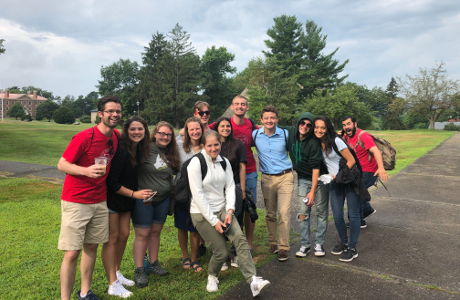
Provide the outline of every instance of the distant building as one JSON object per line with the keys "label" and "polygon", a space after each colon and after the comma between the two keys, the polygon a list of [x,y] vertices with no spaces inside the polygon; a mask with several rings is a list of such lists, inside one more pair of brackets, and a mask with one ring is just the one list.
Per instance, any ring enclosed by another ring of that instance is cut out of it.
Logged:
{"label": "distant building", "polygon": [[0,102],[0,113],[3,117],[7,117],[6,112],[16,103],[20,103],[23,108],[25,114],[31,115],[34,119],[36,114],[36,107],[48,99],[37,95],[37,91],[34,90],[32,94],[29,90],[26,94],[10,94],[8,88],[4,92],[0,90],[0,101],[3,97],[3,108]]}
{"label": "distant building", "polygon": [[94,123],[92,124],[96,123],[96,118],[98,114],[98,109],[94,109],[90,111],[91,121],[91,123]]}
{"label": "distant building", "polygon": [[460,126],[460,122],[454,122],[450,120],[449,121],[443,122],[435,122],[435,124],[434,129],[439,130],[443,130],[446,125],[449,124],[453,124],[459,126]]}

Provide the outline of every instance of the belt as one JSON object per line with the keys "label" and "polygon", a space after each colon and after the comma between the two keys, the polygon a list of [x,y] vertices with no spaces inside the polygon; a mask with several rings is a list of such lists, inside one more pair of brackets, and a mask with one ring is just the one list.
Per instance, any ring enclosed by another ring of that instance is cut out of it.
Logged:
{"label": "belt", "polygon": [[279,173],[275,174],[270,174],[262,173],[262,174],[270,176],[281,176],[289,173],[293,171],[290,169],[286,169],[288,170],[285,170]]}

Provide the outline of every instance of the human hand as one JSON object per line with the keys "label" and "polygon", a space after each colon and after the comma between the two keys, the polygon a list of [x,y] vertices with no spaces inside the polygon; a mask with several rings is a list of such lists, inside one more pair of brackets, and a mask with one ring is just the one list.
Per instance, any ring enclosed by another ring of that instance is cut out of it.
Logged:
{"label": "human hand", "polygon": [[242,190],[242,196],[243,198],[241,199],[245,199],[246,197],[246,195],[245,190]]}
{"label": "human hand", "polygon": [[381,180],[383,181],[387,181],[388,179],[388,175],[385,169],[382,168],[381,170],[380,168],[374,173],[374,177],[375,176],[379,175]]}
{"label": "human hand", "polygon": [[152,194],[153,193],[152,190],[148,189],[144,189],[144,190],[135,191],[133,194],[133,197],[137,199],[145,199],[149,198]]}
{"label": "human hand", "polygon": [[217,231],[222,234],[223,234],[223,230],[222,227],[225,227],[225,224],[219,220],[217,224],[214,226],[216,230]]}
{"label": "human hand", "polygon": [[312,207],[314,205],[315,201],[315,193],[312,191],[311,191],[307,194],[306,198],[310,199],[309,200],[309,202],[307,204],[308,207]]}
{"label": "human hand", "polygon": [[233,215],[231,213],[227,213],[224,220],[225,224],[231,224],[232,222]]}
{"label": "human hand", "polygon": [[96,165],[92,165],[86,168],[85,175],[86,176],[90,178],[98,178],[104,175],[105,173],[105,166],[98,164],[94,164]]}

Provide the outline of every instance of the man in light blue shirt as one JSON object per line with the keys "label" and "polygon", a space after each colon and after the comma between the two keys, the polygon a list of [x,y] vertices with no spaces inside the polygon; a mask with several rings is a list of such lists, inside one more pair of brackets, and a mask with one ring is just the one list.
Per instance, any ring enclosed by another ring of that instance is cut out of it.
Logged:
{"label": "man in light blue shirt", "polygon": [[[253,131],[252,136],[255,143],[259,159],[259,169],[262,174],[261,181],[262,192],[266,209],[266,223],[269,237],[270,251],[273,253],[278,253],[278,261],[286,261],[288,258],[290,224],[291,204],[294,182],[294,177],[292,171],[292,164],[288,156],[287,151],[288,132],[277,127],[278,117],[278,112],[274,106],[269,105],[264,107],[261,113],[261,121],[264,126],[262,128]],[[277,240],[277,210],[279,210],[279,237]]]}

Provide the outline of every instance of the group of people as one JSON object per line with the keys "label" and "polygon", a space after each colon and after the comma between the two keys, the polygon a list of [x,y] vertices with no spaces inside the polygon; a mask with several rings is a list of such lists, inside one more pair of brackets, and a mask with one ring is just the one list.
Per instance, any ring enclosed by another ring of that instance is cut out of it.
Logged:
{"label": "group of people", "polygon": [[[64,152],[58,164],[58,169],[66,173],[61,204],[62,218],[58,249],[65,251],[61,269],[61,299],[69,299],[75,280],[78,259],[81,253],[81,288],[77,293],[78,299],[92,300],[99,299],[90,289],[96,258],[98,244],[102,244],[102,260],[109,284],[108,294],[126,298],[133,294],[125,286],[148,286],[148,274],[167,275],[168,271],[161,267],[158,256],[162,229],[168,215],[173,215],[182,254],[182,267],[201,273],[202,268],[197,259],[209,248],[213,251],[208,266],[207,292],[218,291],[218,273],[228,269],[227,260],[231,252],[231,265],[240,269],[254,297],[271,284],[257,275],[252,256],[254,252],[253,239],[255,225],[249,212],[242,207],[243,200],[257,202],[257,172],[252,147],[256,147],[261,175],[261,185],[266,211],[266,223],[270,252],[278,254],[278,261],[288,260],[291,202],[294,183],[293,169],[298,175],[300,211],[297,216],[301,230],[301,247],[295,256],[304,257],[310,252],[310,208],[315,205],[318,218],[314,251],[316,256],[323,256],[328,219],[329,197],[340,242],[331,252],[347,263],[358,256],[356,246],[360,229],[366,225],[364,219],[376,211],[368,204],[369,196],[361,186],[371,187],[379,174],[384,181],[388,178],[383,166],[382,158],[370,135],[357,128],[356,120],[351,116],[343,120],[343,139],[338,135],[327,117],[314,117],[309,113],[300,114],[296,126],[277,127],[278,113],[274,106],[265,106],[261,113],[261,128],[245,116],[249,108],[247,98],[237,95],[232,102],[233,118],[222,117],[210,124],[210,105],[199,100],[193,108],[194,115],[186,120],[184,128],[176,139],[172,125],[166,122],[159,122],[150,134],[147,123],[140,116],[133,116],[124,122],[121,135],[116,128],[122,117],[122,103],[118,97],[107,96],[100,99],[98,106],[99,124],[75,135]],[[130,231],[131,218],[134,229],[133,255],[135,264],[134,281],[123,277],[120,267]],[[189,209],[174,204],[174,183],[182,176],[181,172],[187,172],[191,197]],[[349,240],[343,214],[345,197],[347,201],[350,226]],[[348,172],[357,172],[352,183],[344,183]],[[148,251],[148,266],[143,264]],[[226,241],[232,242],[230,252]]]}

